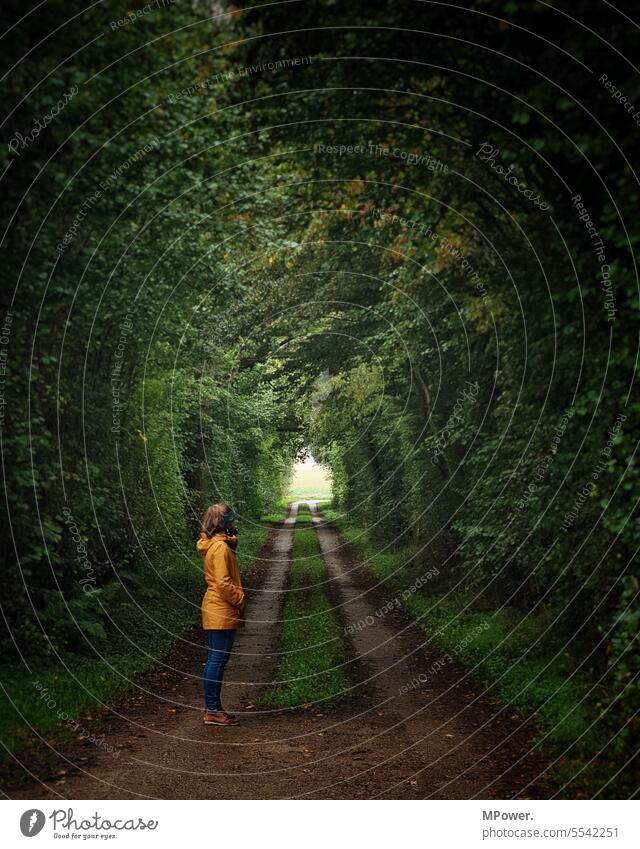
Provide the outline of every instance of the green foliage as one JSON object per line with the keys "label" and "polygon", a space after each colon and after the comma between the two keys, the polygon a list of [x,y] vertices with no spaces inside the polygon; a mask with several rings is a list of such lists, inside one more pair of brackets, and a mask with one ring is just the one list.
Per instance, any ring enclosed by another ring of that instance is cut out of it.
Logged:
{"label": "green foliage", "polygon": [[[198,611],[194,601],[202,590],[202,577],[194,559],[188,566],[173,572],[169,581],[165,580],[164,592],[150,596],[146,586],[138,587],[137,583],[123,584],[113,593],[114,584],[108,585],[112,596],[110,608],[101,609],[103,626],[96,622],[96,612],[87,608],[87,604],[100,605],[91,593],[85,599],[84,620],[76,616],[77,603],[69,606],[77,621],[68,624],[70,651],[58,652],[51,658],[35,657],[29,659],[29,666],[16,662],[2,664],[2,677],[4,688],[0,705],[0,735],[9,752],[27,743],[34,731],[62,739],[70,733],[67,718],[83,717],[87,712],[95,716],[103,704],[125,689],[136,686],[136,675],[144,672],[163,660],[186,629],[196,624]],[[83,645],[76,645],[81,632],[86,638]],[[50,602],[54,608],[56,603],[52,598]]]}
{"label": "green foliage", "polygon": [[[203,509],[212,501],[232,501],[248,524],[274,509],[284,492],[297,444],[277,433],[283,413],[278,388],[263,365],[242,362],[243,341],[229,326],[229,304],[243,285],[216,246],[232,223],[212,216],[222,193],[237,190],[245,176],[215,176],[235,160],[238,151],[217,149],[200,158],[194,151],[211,148],[207,122],[189,123],[201,114],[201,98],[184,98],[174,110],[166,109],[173,96],[189,85],[203,64],[212,75],[229,69],[229,60],[217,54],[172,65],[161,77],[153,75],[158,53],[148,47],[173,32],[176,51],[195,55],[209,41],[206,32],[190,30],[193,9],[174,7],[169,18],[158,8],[121,27],[111,24],[126,17],[130,7],[121,1],[88,10],[72,1],[64,37],[51,39],[50,49],[9,77],[6,101],[15,129],[26,127],[58,100],[61,87],[78,90],[58,116],[20,155],[4,154],[11,171],[1,203],[14,217],[6,236],[7,282],[1,304],[9,313],[3,449],[14,458],[7,476],[2,538],[8,567],[2,574],[6,629],[0,644],[12,656],[98,649],[112,639],[125,585],[139,581],[163,594],[193,565],[193,541]],[[19,34],[2,60],[9,68],[41,33],[57,30],[57,4],[50,4],[18,25]],[[3,7],[3,23],[24,13],[11,1]],[[45,164],[46,170],[23,205],[19,201]],[[32,74],[38,83],[27,104],[22,100]],[[88,30],[102,34],[81,51]],[[64,69],[50,76],[51,60]],[[188,196],[182,205],[168,199]]]}
{"label": "green foliage", "polygon": [[[0,736],[9,753],[29,744],[35,731],[59,741],[74,735],[74,726],[68,720],[78,718],[81,727],[86,716],[99,717],[101,707],[120,693],[136,687],[139,676],[163,661],[186,631],[199,623],[199,604],[204,587],[201,558],[195,554],[180,567],[160,576],[148,570],[132,573],[122,569],[119,575],[120,581],[111,583],[103,590],[90,593],[69,605],[77,622],[70,634],[76,641],[81,630],[87,639],[75,652],[59,653],[49,658],[30,658],[28,669],[24,664],[4,662],[0,669],[3,687],[0,697]],[[264,542],[269,528],[265,525],[256,524],[242,530],[238,548],[238,558],[241,571],[245,571]],[[104,628],[96,620],[96,598],[104,599],[106,594],[110,595],[109,608],[100,606]],[[59,597],[53,592],[49,601],[54,610],[59,604]]]}

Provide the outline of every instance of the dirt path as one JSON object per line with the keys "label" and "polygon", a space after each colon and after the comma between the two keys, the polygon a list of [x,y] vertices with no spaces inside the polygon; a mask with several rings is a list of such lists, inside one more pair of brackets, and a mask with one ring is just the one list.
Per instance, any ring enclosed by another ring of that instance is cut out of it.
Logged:
{"label": "dirt path", "polygon": [[[205,653],[199,632],[179,646],[171,660],[172,671],[157,671],[144,678],[145,690],[120,703],[102,727],[109,745],[121,753],[117,757],[94,746],[65,748],[62,758],[46,770],[40,782],[33,781],[7,793],[12,798],[504,798],[516,797],[542,767],[530,753],[530,731],[502,708],[481,696],[454,662],[443,664],[441,651],[425,645],[422,634],[395,613],[382,617],[376,614],[382,603],[366,571],[353,561],[333,527],[319,521],[315,526],[327,567],[329,592],[347,634],[351,623],[373,622],[350,636],[351,659],[347,670],[354,688],[338,706],[323,708],[322,704],[289,711],[245,711],[237,728],[214,728],[202,725],[200,676]],[[268,546],[248,574],[247,626],[238,637],[222,699],[229,710],[240,710],[254,703],[257,693],[273,678],[296,507],[286,525],[271,532]],[[411,688],[412,678],[438,666],[425,684]],[[526,796],[536,795],[529,786]]]}
{"label": "dirt path", "polygon": [[[384,750],[385,760],[373,767],[377,771],[384,770],[388,780],[383,795],[398,796],[396,782],[406,783],[408,772],[410,786],[421,786],[420,796],[427,798],[461,798],[510,797],[515,795],[530,765],[529,739],[501,708],[478,695],[464,670],[452,663],[451,655],[427,645],[415,627],[390,611],[397,610],[390,595],[376,602],[371,579],[358,563],[350,563],[343,540],[331,525],[321,520],[312,505],[321,550],[327,566],[328,579],[333,584],[357,661],[348,674],[355,686],[374,701],[376,711],[384,711],[385,728],[373,744]],[[516,763],[521,756],[524,763]]]}

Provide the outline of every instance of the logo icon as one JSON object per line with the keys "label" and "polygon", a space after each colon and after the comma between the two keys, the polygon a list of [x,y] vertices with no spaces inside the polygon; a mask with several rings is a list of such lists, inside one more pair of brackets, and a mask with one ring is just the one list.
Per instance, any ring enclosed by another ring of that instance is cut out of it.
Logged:
{"label": "logo icon", "polygon": [[32,837],[38,834],[44,826],[46,818],[44,812],[38,809],[29,809],[22,814],[20,821],[20,827],[22,834],[26,837]]}

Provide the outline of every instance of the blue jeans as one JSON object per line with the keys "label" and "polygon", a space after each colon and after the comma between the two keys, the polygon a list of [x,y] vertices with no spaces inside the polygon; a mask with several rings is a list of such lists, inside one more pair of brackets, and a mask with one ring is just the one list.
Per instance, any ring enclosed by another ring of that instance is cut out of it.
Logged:
{"label": "blue jeans", "polygon": [[206,631],[208,639],[208,654],[203,671],[203,681],[205,701],[205,711],[210,712],[217,712],[222,710],[220,696],[225,666],[229,660],[236,633],[236,629],[210,629]]}

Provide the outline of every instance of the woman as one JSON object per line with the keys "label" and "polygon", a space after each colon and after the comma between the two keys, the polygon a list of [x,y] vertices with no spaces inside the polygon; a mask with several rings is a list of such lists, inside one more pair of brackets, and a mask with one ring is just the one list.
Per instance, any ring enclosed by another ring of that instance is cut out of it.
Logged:
{"label": "woman", "polygon": [[208,654],[203,673],[205,704],[204,723],[208,725],[237,725],[235,718],[222,709],[220,698],[224,670],[230,655],[244,605],[245,596],[241,583],[235,552],[237,541],[237,533],[234,524],[236,514],[233,508],[222,502],[208,507],[202,521],[202,532],[196,546],[204,559],[204,575],[207,587],[201,606],[202,624],[208,638]]}

